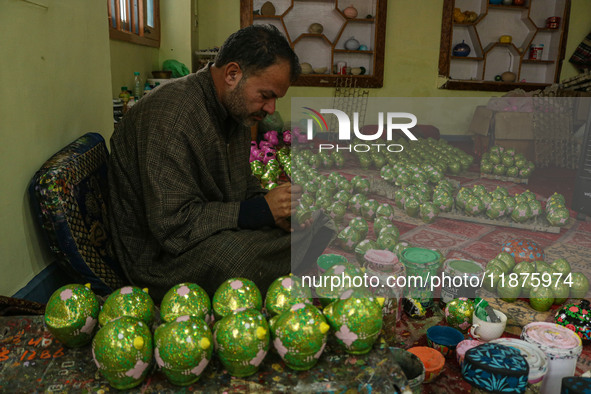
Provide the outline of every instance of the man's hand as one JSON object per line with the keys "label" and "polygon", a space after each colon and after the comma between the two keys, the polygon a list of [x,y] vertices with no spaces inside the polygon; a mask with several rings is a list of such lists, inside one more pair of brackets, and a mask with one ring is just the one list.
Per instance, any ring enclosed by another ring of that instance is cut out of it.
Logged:
{"label": "man's hand", "polygon": [[265,198],[273,215],[276,225],[281,228],[287,231],[291,231],[291,224],[289,220],[294,213],[299,202],[298,201],[302,193],[302,188],[298,185],[293,185],[290,183],[286,183],[278,186],[267,193],[264,198]]}

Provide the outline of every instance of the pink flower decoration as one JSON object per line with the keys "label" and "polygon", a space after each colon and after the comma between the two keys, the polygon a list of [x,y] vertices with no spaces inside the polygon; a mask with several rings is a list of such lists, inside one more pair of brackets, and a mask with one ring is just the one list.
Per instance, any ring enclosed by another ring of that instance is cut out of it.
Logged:
{"label": "pink flower decoration", "polygon": [[343,265],[336,265],[334,269],[335,274],[339,275],[343,273],[345,270],[345,266]]}
{"label": "pink flower decoration", "polygon": [[569,308],[569,312],[570,311],[575,313],[579,311],[579,308],[576,306],[572,306]]}
{"label": "pink flower decoration", "polygon": [[231,288],[235,290],[239,289],[243,287],[243,282],[239,280],[235,280],[230,283]]}
{"label": "pink flower decoration", "polygon": [[85,325],[82,327],[81,332],[91,335],[97,322],[97,320],[90,316],[88,316],[86,320]]}
{"label": "pink flower decoration", "polygon": [[94,345],[92,348],[92,353],[93,359],[98,369],[101,369],[102,368],[100,363],[97,361],[94,349]]}
{"label": "pink flower decoration", "polygon": [[293,305],[291,309],[292,311],[296,311],[305,307],[305,304],[303,303],[298,303],[294,305]]}
{"label": "pink flower decoration", "polygon": [[201,374],[206,367],[208,365],[209,361],[206,357],[204,357],[197,366],[190,371],[193,374],[198,376],[201,375]]}
{"label": "pink flower decoration", "polygon": [[344,300],[350,298],[353,292],[353,289],[349,289],[347,290],[341,294],[340,299]]}
{"label": "pink flower decoration", "polygon": [[159,353],[159,349],[157,346],[154,351],[154,357],[159,367],[164,367],[164,363],[165,364]]}
{"label": "pink flower decoration", "polygon": [[131,294],[133,290],[132,287],[128,286],[126,287],[121,288],[120,293],[121,294]]}
{"label": "pink flower decoration", "polygon": [[132,377],[135,379],[139,379],[142,375],[143,373],[149,365],[150,364],[142,361],[143,360],[138,360],[135,365],[133,369],[129,370],[124,374],[127,376]]}
{"label": "pink flower decoration", "polygon": [[273,342],[274,345],[281,358],[284,358],[286,354],[288,351],[288,349],[284,346],[279,337],[277,337]]}
{"label": "pink flower decoration", "polygon": [[326,345],[326,343],[323,343],[320,349],[313,357],[316,359],[318,359],[320,357],[324,350]]}
{"label": "pink flower decoration", "polygon": [[182,297],[187,296],[185,295],[189,294],[190,290],[187,286],[183,285],[177,289],[177,294]]}
{"label": "pink flower decoration", "polygon": [[62,301],[65,301],[69,299],[73,296],[73,293],[71,289],[66,289],[60,293],[60,297]]}
{"label": "pink flower decoration", "polygon": [[291,288],[293,284],[293,280],[290,278],[284,278],[281,283],[283,287],[289,289]]}
{"label": "pink flower decoration", "polygon": [[344,325],[343,324],[338,332],[336,332],[335,336],[343,342],[348,347],[350,347],[353,342],[358,339],[358,335],[351,331],[350,330],[348,326]]}
{"label": "pink flower decoration", "polygon": [[249,363],[250,364],[258,367],[266,356],[267,352],[262,349],[260,349],[257,354]]}
{"label": "pink flower decoration", "polygon": [[185,315],[177,317],[176,322],[181,322],[188,321],[190,317],[191,316]]}

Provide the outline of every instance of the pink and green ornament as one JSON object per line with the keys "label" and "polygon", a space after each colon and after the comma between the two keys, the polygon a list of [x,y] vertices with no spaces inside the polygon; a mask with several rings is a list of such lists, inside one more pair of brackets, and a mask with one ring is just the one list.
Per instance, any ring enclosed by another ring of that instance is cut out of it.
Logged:
{"label": "pink and green ornament", "polygon": [[289,368],[299,371],[310,369],[315,365],[323,352],[325,347],[330,327],[322,313],[313,305],[301,303],[297,303],[287,310],[271,319],[270,324],[272,332],[273,344],[279,355]]}
{"label": "pink and green ornament", "polygon": [[338,299],[326,307],[323,312],[329,324],[333,330],[338,343],[343,347],[345,351],[351,354],[364,354],[370,351],[378,337],[382,327],[383,321],[382,309],[384,301],[381,297],[375,298],[366,293],[359,290],[349,289],[342,293]]}
{"label": "pink and green ornament", "polygon": [[211,303],[208,295],[202,287],[194,283],[182,283],[176,285],[169,289],[163,298],[160,307],[160,314],[162,321],[167,322],[175,321],[177,317],[186,315],[193,316],[203,319],[208,323],[210,319]]}
{"label": "pink and green ornament", "polygon": [[262,296],[260,291],[254,282],[245,278],[230,278],[220,285],[214,294],[212,302],[213,310],[216,320],[222,319],[238,309],[248,309],[252,308],[261,311],[262,307]]}
{"label": "pink and green ornament", "polygon": [[101,326],[105,326],[111,320],[124,316],[128,316],[135,317],[143,321],[146,325],[150,326],[154,320],[155,310],[154,302],[148,293],[148,289],[141,289],[135,286],[126,286],[114,291],[109,296],[105,302],[99,316],[99,322]]}
{"label": "pink and green ornament", "polygon": [[287,310],[293,305],[299,303],[312,303],[312,297],[309,289],[302,287],[301,282],[298,278],[291,275],[277,278],[268,288],[265,299],[265,308],[268,316],[273,316],[278,315]]}
{"label": "pink and green ornament", "polygon": [[229,315],[216,322],[214,326],[214,340],[216,352],[221,362],[230,375],[237,377],[244,377],[249,376],[257,372],[269,349],[270,339],[269,327],[267,322],[262,313],[255,309],[241,309],[233,312]]}
{"label": "pink and green ornament", "polygon": [[101,375],[108,380],[111,386],[120,390],[127,390],[140,384],[148,374],[153,357],[153,349],[152,334],[148,326],[142,321],[134,317],[124,316],[110,321],[97,332],[92,343],[92,350],[93,358]]}
{"label": "pink and green ornament", "polygon": [[472,319],[474,311],[474,302],[468,298],[463,297],[454,299],[447,303],[444,314],[448,325],[457,329],[466,334],[472,324]]}
{"label": "pink and green ornament", "polygon": [[213,350],[213,336],[207,324],[203,318],[185,315],[176,317],[175,320],[159,325],[154,334],[154,357],[158,365],[171,383],[181,386],[187,386],[197,381],[212,358]]}
{"label": "pink and green ornament", "polygon": [[66,346],[74,348],[83,346],[87,344],[92,340],[97,325],[100,308],[98,300],[88,285],[84,286],[79,284],[70,284],[62,287],[55,291],[51,296],[46,307],[44,319],[47,327],[54,337]]}

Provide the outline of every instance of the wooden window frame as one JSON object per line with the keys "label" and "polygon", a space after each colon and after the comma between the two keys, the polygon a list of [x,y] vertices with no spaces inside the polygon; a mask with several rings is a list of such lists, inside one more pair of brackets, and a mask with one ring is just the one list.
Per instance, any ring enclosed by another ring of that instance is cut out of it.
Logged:
{"label": "wooden window frame", "polygon": [[[137,5],[135,0],[114,0],[114,10],[111,6],[111,0],[107,0],[109,32],[110,39],[119,40],[141,45],[160,48],[160,25],[159,0],[153,0],[154,16],[154,27],[147,27],[146,0],[137,0]],[[121,20],[120,9],[121,2],[126,2],[130,18],[127,24]],[[114,17],[117,26],[112,25]],[[138,16],[136,21],[136,12]],[[138,33],[135,33],[137,27]]]}

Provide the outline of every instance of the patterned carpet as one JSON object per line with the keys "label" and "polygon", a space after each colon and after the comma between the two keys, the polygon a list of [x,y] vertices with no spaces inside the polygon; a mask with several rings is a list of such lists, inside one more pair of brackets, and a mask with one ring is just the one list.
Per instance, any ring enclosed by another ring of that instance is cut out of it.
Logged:
{"label": "patterned carpet", "polygon": [[[432,224],[426,224],[418,219],[409,217],[398,209],[394,222],[400,231],[400,239],[408,242],[414,246],[439,249],[446,258],[456,258],[469,259],[485,264],[499,253],[503,243],[511,239],[520,238],[532,240],[544,248],[547,262],[561,257],[567,259],[571,265],[573,271],[581,271],[591,278],[591,220],[581,221],[575,219],[575,213],[571,212],[571,222],[557,234],[468,222],[439,217]],[[574,171],[564,170],[549,171],[546,178],[543,170],[536,171],[537,175],[531,178],[528,185],[479,178],[476,166],[469,172],[453,178],[463,186],[483,185],[490,191],[498,185],[506,187],[511,195],[529,190],[536,193],[538,199],[543,201],[555,191],[564,193],[569,203],[572,197]],[[387,344],[405,348],[416,346],[426,346],[426,328],[438,324],[446,324],[441,310],[436,306],[424,320],[414,320],[404,315],[395,327],[386,327],[383,336]],[[462,378],[456,358],[448,358],[440,376],[431,383],[423,385],[423,393],[457,393],[470,392],[470,387]],[[591,368],[591,345],[586,344],[577,366],[577,376]],[[334,245],[330,245],[326,252],[345,254],[351,262],[356,260],[353,254],[344,252]],[[536,315],[536,319],[552,321],[556,306],[548,312]],[[370,231],[367,238],[376,239],[370,222]],[[344,172],[347,177],[360,174],[358,171]],[[381,202],[389,202],[385,197],[371,196]],[[353,216],[348,214],[343,222],[342,228]],[[505,332],[505,337],[519,337],[514,333]],[[372,176],[370,171],[361,175]],[[523,301],[524,308],[528,308],[527,304]]]}

